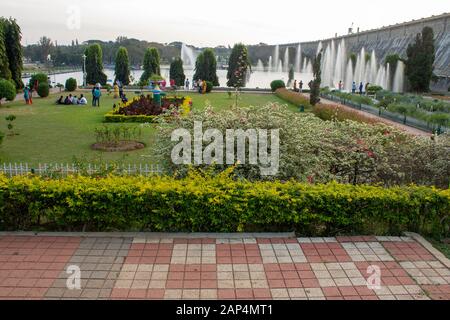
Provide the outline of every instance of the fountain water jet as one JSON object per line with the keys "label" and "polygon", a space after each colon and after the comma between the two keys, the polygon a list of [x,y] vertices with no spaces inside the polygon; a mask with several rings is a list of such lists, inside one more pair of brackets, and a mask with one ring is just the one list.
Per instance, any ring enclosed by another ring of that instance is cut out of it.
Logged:
{"label": "fountain water jet", "polygon": [[301,71],[302,54],[301,51],[301,45],[299,44],[297,48],[296,54],[295,65],[295,72],[296,72],[300,73]]}
{"label": "fountain water jet", "polygon": [[277,71],[279,63],[279,45],[276,45],[274,50],[273,61],[273,69],[271,69]]}
{"label": "fountain water jet", "polygon": [[283,72],[288,72],[289,70],[289,65],[290,67],[289,60],[290,60],[289,57],[289,47],[286,47],[284,58],[283,66],[284,66]]}
{"label": "fountain water jet", "polygon": [[196,58],[196,54],[193,49],[189,47],[185,44],[183,42],[181,50],[181,59],[183,60],[184,66],[188,69],[193,69],[195,66]]}
{"label": "fountain water jet", "polygon": [[394,77],[393,89],[393,92],[402,93],[404,92],[404,78],[405,66],[403,62],[402,61],[398,61],[397,66]]}

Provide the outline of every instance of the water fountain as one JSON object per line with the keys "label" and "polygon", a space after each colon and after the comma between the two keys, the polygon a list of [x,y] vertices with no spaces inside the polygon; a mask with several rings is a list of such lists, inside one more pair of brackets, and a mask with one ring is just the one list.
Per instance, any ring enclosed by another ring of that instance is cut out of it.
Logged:
{"label": "water fountain", "polygon": [[306,66],[304,72],[305,73],[311,73],[309,74],[313,73],[313,69],[311,61],[308,58],[307,60]]}
{"label": "water fountain", "polygon": [[323,45],[321,41],[320,41],[318,45],[317,52],[316,50],[316,55],[318,55],[323,48]]}
{"label": "water fountain", "polygon": [[[369,82],[373,84],[375,84],[377,79],[376,80],[378,71],[377,73],[378,68],[377,61],[375,53],[375,51],[373,50],[371,55],[370,64],[370,68],[366,68],[371,71],[370,72],[369,74],[370,78]],[[382,69],[381,66],[380,69]]]}
{"label": "water fountain", "polygon": [[353,68],[353,64],[351,59],[349,59],[346,70],[345,75],[345,79],[344,83],[345,89],[346,90],[350,92],[352,89],[354,78]]}
{"label": "water fountain", "polygon": [[286,47],[284,58],[283,66],[284,66],[283,72],[289,72],[290,65],[289,52],[289,47]]}
{"label": "water fountain", "polygon": [[196,54],[194,50],[183,43],[182,45],[181,52],[181,59],[183,60],[184,66],[185,68],[189,69],[193,69],[195,66],[196,58]]}
{"label": "water fountain", "polygon": [[322,64],[323,75],[322,80],[322,85],[325,87],[329,87],[334,88],[337,83],[335,83],[334,74],[336,62],[336,57],[335,44],[333,39],[328,45],[325,50],[324,53]]}
{"label": "water fountain", "polygon": [[339,45],[337,50],[336,57],[336,61],[334,73],[334,83],[338,83],[343,80],[345,86],[345,81],[346,61],[346,55],[347,55],[346,51],[345,40],[343,39]]}
{"label": "water fountain", "polygon": [[273,60],[272,56],[270,56],[268,61],[268,65],[267,69],[269,73],[273,72]]}
{"label": "water fountain", "polygon": [[257,65],[257,69],[255,70],[260,71],[264,71],[264,66],[262,61],[260,60],[262,59],[258,59]]}
{"label": "water fountain", "polygon": [[301,45],[299,44],[297,48],[296,54],[295,65],[295,72],[300,73],[301,71],[301,64],[302,58]]}
{"label": "water fountain", "polygon": [[402,93],[404,90],[404,78],[405,66],[403,62],[402,61],[398,61],[396,70],[394,75],[393,88],[393,92]]}
{"label": "water fountain", "polygon": [[283,63],[281,59],[278,60],[278,65],[276,69],[276,72],[281,73],[283,72]]}
{"label": "water fountain", "polygon": [[[322,67],[322,87],[337,88],[340,81],[344,81],[344,89],[351,92],[353,81],[358,87],[361,81],[364,85],[368,83],[380,86],[384,89],[388,90],[392,89],[397,92],[403,92],[404,88],[404,64],[400,62],[395,72],[393,85],[391,82],[391,73],[389,65],[386,66],[378,64],[378,60],[374,49],[369,56],[363,47],[356,57],[356,62],[348,57],[345,41],[343,40],[336,46],[333,39],[325,45],[325,50],[323,50]],[[308,60],[305,58],[301,69],[305,72],[308,67]],[[323,46],[320,42],[316,51],[319,52]]]}
{"label": "water fountain", "polygon": [[277,71],[279,63],[279,45],[276,45],[274,50],[273,61],[273,69],[271,70]]}

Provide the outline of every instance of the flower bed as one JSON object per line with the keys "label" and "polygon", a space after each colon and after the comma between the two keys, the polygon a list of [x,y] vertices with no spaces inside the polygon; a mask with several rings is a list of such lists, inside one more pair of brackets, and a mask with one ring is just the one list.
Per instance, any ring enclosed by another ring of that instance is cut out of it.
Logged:
{"label": "flower bed", "polygon": [[192,99],[189,97],[164,97],[161,99],[161,103],[157,103],[153,97],[149,95],[145,96],[142,95],[134,98],[128,102],[119,104],[119,107],[115,106],[114,110],[105,115],[105,122],[117,122],[124,123],[128,122],[143,123],[150,123],[154,122],[156,117],[162,115],[166,112],[170,111],[174,114],[187,114],[190,112],[192,105]]}

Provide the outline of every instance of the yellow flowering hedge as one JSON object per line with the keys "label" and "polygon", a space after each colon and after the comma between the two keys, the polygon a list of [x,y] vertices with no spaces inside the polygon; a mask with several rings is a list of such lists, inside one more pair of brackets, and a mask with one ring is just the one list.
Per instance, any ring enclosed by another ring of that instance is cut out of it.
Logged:
{"label": "yellow flowering hedge", "polygon": [[166,176],[142,177],[111,176],[103,178],[73,176],[61,179],[49,179],[33,176],[21,176],[10,178],[0,175],[0,230],[47,230],[96,231],[127,230],[177,232],[185,231],[194,232],[295,231],[299,234],[312,236],[356,233],[365,234],[396,234],[407,230],[443,236],[449,236],[450,191],[416,186],[386,188],[363,185],[357,186],[334,183],[313,185],[295,182],[252,182],[232,179],[227,171],[214,176],[191,172],[186,178],[178,179]]}

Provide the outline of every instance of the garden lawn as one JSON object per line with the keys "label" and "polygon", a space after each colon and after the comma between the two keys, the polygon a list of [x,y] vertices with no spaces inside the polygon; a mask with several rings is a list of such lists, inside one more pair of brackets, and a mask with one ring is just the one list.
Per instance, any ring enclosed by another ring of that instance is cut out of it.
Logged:
{"label": "garden lawn", "polygon": [[[0,107],[0,130],[6,134],[0,149],[0,163],[8,162],[26,163],[35,166],[41,163],[72,163],[79,161],[96,163],[101,162],[118,162],[128,164],[153,164],[152,151],[153,140],[155,135],[154,125],[143,126],[141,141],[146,144],[146,148],[138,151],[118,153],[108,153],[91,150],[90,147],[96,140],[94,129],[103,125],[104,114],[111,110],[114,103],[113,97],[104,93],[100,108],[94,108],[90,106],[56,106],[55,101],[61,94],[53,95],[45,99],[35,98],[33,106],[26,106],[23,100],[5,104]],[[216,110],[228,108],[235,102],[234,98],[230,99],[227,93],[214,93],[203,95],[188,93],[193,99],[194,109],[203,109],[208,101]],[[262,105],[270,102],[287,103],[272,94],[255,94],[245,93],[240,95],[239,106]],[[7,122],[4,118],[11,114],[18,118],[13,122],[13,131],[19,135],[8,136]],[[297,107],[288,103],[290,110],[295,111]],[[86,95],[90,103],[91,96],[90,92]],[[123,124],[107,124],[111,126],[119,126]],[[124,124],[127,126],[136,126],[139,124]],[[134,94],[126,94],[130,99]],[[75,93],[78,97],[80,93]],[[68,94],[63,92],[64,96]]]}

